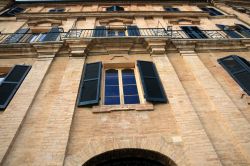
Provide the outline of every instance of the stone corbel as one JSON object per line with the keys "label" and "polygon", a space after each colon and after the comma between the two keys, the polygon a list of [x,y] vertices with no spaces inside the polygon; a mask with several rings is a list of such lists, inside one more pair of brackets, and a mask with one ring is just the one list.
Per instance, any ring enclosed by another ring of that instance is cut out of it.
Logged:
{"label": "stone corbel", "polygon": [[156,55],[165,54],[166,52],[165,47],[166,49],[166,43],[168,39],[154,38],[149,38],[144,40],[146,40],[146,42],[147,46],[146,44],[147,49],[151,55]]}
{"label": "stone corbel", "polygon": [[196,41],[182,41],[178,40],[180,41],[173,41],[173,43],[179,52],[181,56],[196,56],[197,54],[195,50],[196,46]]}
{"label": "stone corbel", "polygon": [[87,46],[88,48],[91,41],[91,39],[87,39],[77,40],[66,39],[66,44],[67,44],[69,48],[71,58],[72,57],[82,57],[86,55],[87,51]]}
{"label": "stone corbel", "polygon": [[63,43],[53,43],[50,42],[46,43],[37,43],[33,44],[33,46],[35,49],[38,55],[38,58],[54,58],[55,56],[63,45]]}

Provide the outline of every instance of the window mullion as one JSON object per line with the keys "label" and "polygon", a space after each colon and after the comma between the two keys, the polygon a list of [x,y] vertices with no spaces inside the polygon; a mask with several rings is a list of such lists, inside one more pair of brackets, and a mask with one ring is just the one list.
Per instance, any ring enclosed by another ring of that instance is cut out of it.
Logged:
{"label": "window mullion", "polygon": [[124,104],[124,94],[123,89],[122,74],[122,69],[119,69],[118,72],[119,88],[120,96],[120,103],[123,104]]}

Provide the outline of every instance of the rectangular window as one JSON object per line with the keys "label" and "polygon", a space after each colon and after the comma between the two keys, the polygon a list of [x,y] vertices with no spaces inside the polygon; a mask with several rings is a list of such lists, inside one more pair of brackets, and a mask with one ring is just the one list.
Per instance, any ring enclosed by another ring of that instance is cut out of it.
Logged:
{"label": "rectangular window", "polygon": [[12,7],[2,14],[1,16],[6,17],[13,17],[17,14],[22,12],[26,9],[24,9],[20,7],[15,6],[13,7]]}
{"label": "rectangular window", "polygon": [[197,39],[208,38],[198,27],[194,26],[182,26],[181,28],[187,35],[189,37],[193,39]]}
{"label": "rectangular window", "polygon": [[168,12],[179,12],[180,10],[178,8],[170,7],[165,7],[164,10]]}
{"label": "rectangular window", "polygon": [[30,28],[22,28],[18,30],[13,34],[12,34],[5,39],[4,43],[16,43],[20,42],[23,37],[28,33],[29,29]]}
{"label": "rectangular window", "polygon": [[0,110],[4,110],[7,106],[11,100],[21,84],[24,79],[28,73],[31,68],[31,66],[21,65],[15,65],[11,70],[4,78],[1,82],[0,87]]}
{"label": "rectangular window", "polygon": [[213,16],[217,16],[222,15],[224,14],[215,9],[211,7],[201,7],[200,9],[204,11],[209,13],[209,15]]}
{"label": "rectangular window", "polygon": [[219,28],[231,38],[242,38],[242,36],[236,32],[236,31],[229,28],[228,26],[220,24],[216,24],[218,28]]}
{"label": "rectangular window", "polygon": [[109,69],[105,71],[105,81],[104,100],[104,104],[106,105],[110,105],[129,104],[138,104],[140,103],[139,98],[136,81],[134,71],[133,69]]}
{"label": "rectangular window", "polygon": [[250,94],[250,64],[248,61],[241,57],[233,55],[232,55],[219,59],[218,60],[219,64],[223,65],[222,66],[233,78],[241,87],[249,96]]}

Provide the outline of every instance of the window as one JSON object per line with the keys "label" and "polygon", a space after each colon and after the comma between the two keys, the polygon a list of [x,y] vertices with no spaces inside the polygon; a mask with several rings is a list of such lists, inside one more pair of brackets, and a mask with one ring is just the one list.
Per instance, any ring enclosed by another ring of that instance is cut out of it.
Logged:
{"label": "window", "polygon": [[106,8],[106,11],[110,12],[119,11],[124,11],[124,8],[119,6],[113,6]]}
{"label": "window", "polygon": [[15,65],[11,70],[5,77],[4,75],[4,79],[0,79],[2,80],[0,86],[0,110],[4,110],[7,106],[11,100],[21,84],[24,79],[28,73],[31,68],[31,66],[23,65]]}
{"label": "window", "polygon": [[140,103],[139,98],[136,82],[134,71],[133,69],[109,69],[105,71],[105,79],[104,104],[106,105],[110,105],[129,104],[136,104]]}
{"label": "window", "polygon": [[63,8],[53,8],[55,9],[50,9],[49,12],[52,13],[57,13],[64,12],[66,10]]}
{"label": "window", "polygon": [[[240,34],[235,31],[235,27],[230,27],[226,25],[218,24],[216,24],[218,28],[219,28],[225,32],[223,33],[226,33],[229,37],[234,38],[243,38]],[[237,30],[242,32],[246,30],[242,30],[239,29]]]}
{"label": "window", "polygon": [[16,43],[20,42],[22,38],[26,35],[27,32],[28,34],[29,28],[22,28],[18,30],[13,34],[12,34],[5,39],[4,43]]}
{"label": "window", "polygon": [[241,57],[235,55],[231,55],[220,59],[218,59],[219,64],[223,65],[222,66],[233,78],[241,87],[249,96],[250,94],[250,63],[245,59]]}
{"label": "window", "polygon": [[125,30],[119,29],[112,29],[108,30],[108,36],[125,36]]}
{"label": "window", "polygon": [[244,25],[240,24],[236,24],[235,26],[235,30],[244,36],[248,38],[250,37],[250,29]]}
{"label": "window", "polygon": [[1,15],[1,16],[6,17],[13,17],[17,14],[22,12],[26,9],[24,9],[20,7],[15,6],[13,7],[12,7],[6,11],[2,14]]}
{"label": "window", "polygon": [[[134,68],[126,68],[106,69],[102,69],[102,62],[97,62],[95,63],[90,63],[86,64],[82,76],[81,83],[79,88],[78,101],[78,106],[84,106],[95,105],[99,104],[100,96],[100,89],[104,89],[103,94],[102,100],[102,104],[107,105],[137,104],[140,104],[139,94],[137,89],[138,85]],[[142,84],[144,95],[146,101],[155,103],[156,102],[160,102],[164,103],[168,101],[167,100],[164,90],[157,72],[156,68],[152,62],[146,61],[137,61],[137,65],[139,70],[139,73]],[[103,79],[104,85],[101,85],[101,74],[103,70],[104,75]]]}
{"label": "window", "polygon": [[179,12],[180,10],[178,8],[170,7],[165,7],[164,10],[168,12]]}
{"label": "window", "polygon": [[210,7],[201,7],[200,9],[204,11],[209,13],[210,16],[217,16],[222,15],[224,14],[220,12],[214,8]]}
{"label": "window", "polygon": [[194,26],[182,26],[181,28],[187,35],[189,37],[193,39],[197,39],[208,38],[198,27]]}
{"label": "window", "polygon": [[104,26],[96,26],[96,27],[93,33],[93,37],[98,37],[115,36],[141,36],[139,28],[136,26],[127,26],[127,30],[126,28],[122,29],[108,29]]}

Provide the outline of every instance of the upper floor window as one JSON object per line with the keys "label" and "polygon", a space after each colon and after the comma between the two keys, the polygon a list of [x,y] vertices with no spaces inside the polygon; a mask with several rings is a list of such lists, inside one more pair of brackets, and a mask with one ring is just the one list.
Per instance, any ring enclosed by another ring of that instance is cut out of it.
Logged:
{"label": "upper floor window", "polygon": [[218,59],[219,64],[223,65],[222,66],[233,78],[241,87],[249,96],[250,94],[250,63],[245,59],[241,57],[235,55],[231,55],[220,59]]}
{"label": "upper floor window", "polygon": [[230,38],[243,38],[243,36],[249,38],[250,36],[250,29],[244,25],[240,24],[236,24],[233,26],[229,26],[221,24],[216,24],[218,28],[219,28],[225,32]]}
{"label": "upper floor window", "polygon": [[110,105],[129,104],[136,104],[140,103],[139,98],[136,81],[134,71],[133,69],[109,69],[105,71],[105,81],[104,104],[106,105]]}
{"label": "upper floor window", "polygon": [[[138,91],[138,86],[137,77],[140,76],[141,81],[143,89],[145,99],[149,102],[168,102],[162,85],[155,66],[152,62],[146,61],[137,61],[137,65],[139,71],[138,76],[135,72],[135,68],[120,68],[104,69],[104,83],[103,88],[101,88],[101,75],[103,69],[102,67],[102,63],[100,62],[86,64],[82,77],[81,84],[79,89],[78,102],[78,106],[83,106],[88,105],[99,104],[99,100],[101,99],[104,105],[114,105],[133,104],[137,104],[141,103]],[[101,90],[104,89],[103,96],[104,97],[100,98]]]}
{"label": "upper floor window", "polygon": [[180,11],[179,8],[171,7],[165,7],[164,10],[168,12],[179,12]]}
{"label": "upper floor window", "polygon": [[211,7],[201,7],[200,9],[204,11],[209,13],[209,15],[214,16],[225,15],[216,9]]}
{"label": "upper floor window", "polygon": [[115,11],[124,11],[124,8],[119,6],[113,6],[106,8],[106,11],[112,12]]}
{"label": "upper floor window", "polygon": [[55,9],[50,9],[49,12],[52,13],[57,13],[64,12],[66,10],[63,8],[53,8]]}
{"label": "upper floor window", "polygon": [[115,29],[108,29],[104,26],[96,26],[95,31],[94,29],[93,35],[94,37],[98,37],[115,36],[141,36],[141,34],[139,28],[136,26],[130,26],[124,27],[124,29],[119,28]]}
{"label": "upper floor window", "polygon": [[11,100],[21,84],[31,68],[31,66],[23,65],[15,65],[7,75],[5,73],[4,77],[1,78],[0,89],[0,110],[4,110],[7,106]]}
{"label": "upper floor window", "polygon": [[185,32],[187,36],[193,39],[197,39],[208,38],[198,27],[194,26],[181,26],[181,29]]}
{"label": "upper floor window", "polygon": [[14,6],[10,8],[2,14],[1,15],[1,16],[8,17],[13,17],[17,14],[23,12],[25,9],[22,8],[17,6]]}

